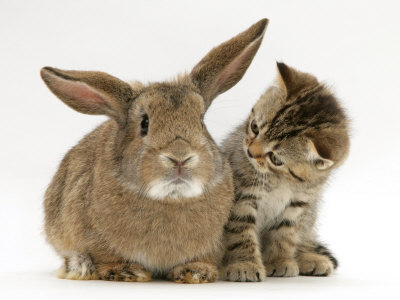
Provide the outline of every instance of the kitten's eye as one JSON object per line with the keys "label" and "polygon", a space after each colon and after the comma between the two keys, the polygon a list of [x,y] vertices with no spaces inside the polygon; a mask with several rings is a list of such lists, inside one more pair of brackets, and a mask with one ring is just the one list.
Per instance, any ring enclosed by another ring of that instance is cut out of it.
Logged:
{"label": "kitten's eye", "polygon": [[251,122],[251,129],[256,136],[259,132],[258,126],[257,125],[254,120]]}
{"label": "kitten's eye", "polygon": [[282,166],[283,164],[282,160],[279,159],[273,152],[269,152],[268,155],[269,158],[272,163],[276,166]]}
{"label": "kitten's eye", "polygon": [[143,118],[140,124],[141,128],[141,131],[140,132],[141,136],[146,136],[148,132],[149,123],[149,119],[147,114],[146,113],[143,117]]}

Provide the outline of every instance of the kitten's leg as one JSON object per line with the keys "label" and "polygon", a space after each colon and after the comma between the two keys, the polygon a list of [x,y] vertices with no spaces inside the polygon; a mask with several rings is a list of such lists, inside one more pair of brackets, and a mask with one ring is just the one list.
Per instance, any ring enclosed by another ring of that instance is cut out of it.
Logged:
{"label": "kitten's leg", "polygon": [[296,258],[299,266],[301,275],[312,276],[328,276],[337,268],[338,264],[337,260],[325,246],[319,244],[309,247],[304,246],[300,247]]}
{"label": "kitten's leg", "polygon": [[265,277],[265,269],[263,265],[260,251],[258,233],[256,226],[257,206],[257,201],[256,197],[250,194],[238,195],[237,200],[231,212],[230,218],[225,227],[226,241],[227,248],[224,263],[225,266],[222,270],[222,277],[227,280],[232,281],[262,281]]}
{"label": "kitten's leg", "polygon": [[99,279],[110,281],[117,281],[140,282],[146,282],[151,281],[151,273],[147,271],[144,267],[139,264],[130,262],[113,262],[103,263],[99,262],[101,263],[96,263],[96,267],[98,275],[99,275]]}
{"label": "kitten's leg", "polygon": [[295,259],[298,237],[298,233],[295,224],[284,218],[283,220],[271,228],[269,230],[266,234],[265,247],[263,254],[264,262],[268,276],[281,277],[291,277],[299,275],[299,268]]}

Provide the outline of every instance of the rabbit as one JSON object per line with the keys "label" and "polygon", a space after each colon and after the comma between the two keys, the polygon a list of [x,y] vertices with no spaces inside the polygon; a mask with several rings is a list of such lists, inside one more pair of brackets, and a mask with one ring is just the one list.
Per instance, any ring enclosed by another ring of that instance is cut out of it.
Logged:
{"label": "rabbit", "polygon": [[41,68],[41,76],[48,88],[68,106],[81,113],[106,116],[110,118],[87,135],[65,155],[45,194],[44,200],[45,218],[45,232],[47,240],[65,261],[57,273],[60,278],[87,280],[92,279],[145,282],[155,277],[165,278],[180,283],[203,283],[216,281],[223,252],[223,228],[228,219],[234,196],[232,173],[228,162],[222,155],[204,125],[203,116],[213,99],[235,85],[242,77],[251,63],[261,43],[268,23],[268,19],[262,19],[240,34],[210,51],[190,72],[171,81],[144,85],[138,82],[128,83],[102,72],[84,71],[70,71],[47,67]]}

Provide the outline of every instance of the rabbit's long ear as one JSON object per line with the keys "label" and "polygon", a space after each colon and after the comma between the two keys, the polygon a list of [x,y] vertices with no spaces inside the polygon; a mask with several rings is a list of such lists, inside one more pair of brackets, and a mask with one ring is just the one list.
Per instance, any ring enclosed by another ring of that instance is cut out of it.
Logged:
{"label": "rabbit's long ear", "polygon": [[82,113],[89,114],[104,114],[114,118],[119,124],[125,124],[126,120],[127,111],[133,97],[133,92],[130,86],[117,78],[103,72],[81,71],[69,71],[48,67],[41,68],[41,77],[52,92],[65,103],[72,108]]}
{"label": "rabbit's long ear", "polygon": [[262,19],[240,34],[211,50],[193,69],[190,74],[191,80],[199,89],[206,103],[207,107],[215,97],[231,88],[242,78],[253,59],[262,41],[268,23],[268,19]]}

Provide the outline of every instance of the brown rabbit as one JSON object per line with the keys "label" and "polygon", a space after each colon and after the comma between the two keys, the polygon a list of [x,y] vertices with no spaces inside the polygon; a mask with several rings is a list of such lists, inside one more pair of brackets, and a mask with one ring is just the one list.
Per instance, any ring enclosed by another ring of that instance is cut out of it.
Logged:
{"label": "brown rabbit", "polygon": [[47,67],[41,69],[41,76],[51,91],[70,107],[82,113],[107,115],[111,118],[90,133],[66,154],[45,195],[45,230],[48,240],[65,261],[59,273],[60,277],[71,279],[97,279],[127,281],[150,281],[152,275],[165,276],[177,282],[188,283],[213,282],[217,276],[217,267],[223,254],[222,246],[223,227],[228,218],[233,199],[233,186],[231,169],[213,141],[203,123],[204,113],[215,97],[234,86],[242,77],[249,66],[261,43],[268,21],[263,19],[232,39],[211,50],[193,69],[189,75],[181,76],[175,81],[143,85],[139,83],[129,84],[105,73],[84,71],[68,71]]}

